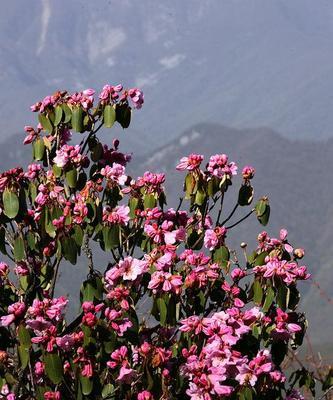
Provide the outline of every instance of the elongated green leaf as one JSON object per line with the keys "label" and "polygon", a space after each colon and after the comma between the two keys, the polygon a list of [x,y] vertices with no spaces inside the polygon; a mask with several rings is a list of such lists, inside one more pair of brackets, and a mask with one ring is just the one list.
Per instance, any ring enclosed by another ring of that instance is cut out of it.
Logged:
{"label": "elongated green leaf", "polygon": [[194,177],[192,173],[188,173],[185,178],[184,188],[185,192],[185,199],[190,199],[192,194],[193,194],[196,184],[195,178]]}
{"label": "elongated green leaf", "polygon": [[62,110],[61,106],[57,106],[55,109],[55,114],[54,125],[57,126],[59,125],[62,119],[63,113],[63,108]]}
{"label": "elongated green leaf", "polygon": [[290,292],[289,288],[283,284],[281,284],[278,288],[277,293],[276,300],[279,307],[284,311],[285,311],[288,306],[289,302]]}
{"label": "elongated green leaf", "polygon": [[41,124],[44,130],[45,130],[51,133],[53,131],[53,127],[52,123],[48,117],[44,114],[39,114],[38,117],[39,121]]}
{"label": "elongated green leaf", "polygon": [[0,250],[2,254],[7,255],[7,253],[5,241],[5,229],[4,227],[0,227]]}
{"label": "elongated green leaf", "polygon": [[271,287],[270,286],[267,290],[265,299],[263,307],[263,311],[266,312],[267,312],[272,304],[272,303],[274,299],[275,295],[274,289]]}
{"label": "elongated green leaf", "polygon": [[116,119],[116,112],[114,107],[110,105],[106,105],[104,109],[103,118],[104,116],[104,126],[107,128],[111,128],[113,125]]}
{"label": "elongated green leaf", "polygon": [[30,356],[29,348],[28,348],[23,345],[19,345],[18,347],[18,351],[21,365],[21,368],[24,369],[26,368],[29,362]]}
{"label": "elongated green leaf", "polygon": [[103,296],[103,285],[101,280],[102,279],[97,276],[95,276],[83,282],[81,289],[81,302],[99,300],[101,300]]}
{"label": "elongated green leaf", "polygon": [[225,246],[221,246],[221,247],[215,250],[214,253],[213,258],[214,262],[218,263],[219,264],[223,267],[225,268],[229,265],[228,264],[230,257],[229,249]]}
{"label": "elongated green leaf", "polygon": [[15,218],[18,213],[19,209],[19,201],[18,197],[16,193],[11,191],[6,188],[3,193],[4,214],[8,217],[11,218]]}
{"label": "elongated green leaf", "polygon": [[66,172],[66,175],[65,173],[67,183],[70,188],[75,188],[77,183],[77,172],[76,168],[72,168],[72,169]]}
{"label": "elongated green leaf", "polygon": [[241,206],[245,206],[250,205],[253,199],[254,190],[253,190],[252,186],[248,185],[242,185],[239,191],[238,204]]}
{"label": "elongated green leaf", "polygon": [[111,227],[104,227],[102,231],[103,236],[103,240],[105,248],[106,251],[110,250],[118,246],[120,242],[119,233],[119,225],[115,225]]}
{"label": "elongated green leaf", "polygon": [[160,323],[163,327],[165,325],[167,317],[167,310],[168,312],[167,306],[164,299],[162,298],[158,298],[157,301],[157,306],[159,311],[159,315]]}
{"label": "elongated green leaf", "polygon": [[258,217],[259,222],[264,226],[266,226],[268,224],[270,215],[270,206],[268,205],[267,204],[265,213],[261,216]]}
{"label": "elongated green leaf", "polygon": [[146,194],[144,197],[144,208],[154,208],[156,205],[156,199],[154,195],[152,194]]}
{"label": "elongated green leaf", "polygon": [[104,399],[109,398],[113,395],[115,388],[113,387],[115,386],[110,383],[104,386],[102,392],[102,398]]}
{"label": "elongated green leaf", "polygon": [[29,331],[21,324],[18,328],[18,335],[21,346],[22,345],[29,348],[31,347],[31,339]]}
{"label": "elongated green leaf", "polygon": [[43,358],[44,360],[45,366],[45,370],[46,374],[49,378],[54,384],[58,384],[62,381],[63,377],[63,369],[62,362],[58,354],[56,353],[46,353]]}
{"label": "elongated green leaf", "polygon": [[259,200],[255,206],[256,213],[257,217],[259,217],[263,215],[265,213],[266,209],[267,203],[266,201],[262,199],[263,200]]}
{"label": "elongated green leaf", "polygon": [[80,376],[80,382],[81,384],[82,392],[84,395],[88,395],[92,392],[93,386],[93,380],[90,378],[85,377],[81,375]]}
{"label": "elongated green leaf", "polygon": [[13,253],[15,261],[20,261],[24,259],[25,257],[25,249],[23,237],[19,236],[15,239],[14,244],[14,246]]}
{"label": "elongated green leaf", "polygon": [[63,122],[65,123],[67,123],[71,120],[72,114],[71,110],[66,103],[65,103],[61,105],[64,114],[64,118]]}
{"label": "elongated green leaf", "polygon": [[77,258],[77,246],[75,242],[72,238],[64,237],[63,237],[61,241],[61,247],[62,253],[66,260],[70,262],[74,265],[76,264]]}
{"label": "elongated green leaf", "polygon": [[124,104],[122,105],[117,105],[116,108],[116,119],[124,129],[129,127],[131,120],[131,109],[128,105]]}
{"label": "elongated green leaf", "polygon": [[206,192],[202,189],[198,189],[195,195],[195,204],[198,204],[196,205],[201,206],[206,202],[207,198]]}
{"label": "elongated green leaf", "polygon": [[82,108],[78,107],[77,107],[72,110],[72,120],[71,118],[72,128],[77,132],[83,133],[83,121],[84,115],[83,117],[83,112]]}
{"label": "elongated green leaf", "polygon": [[139,199],[134,197],[131,197],[129,201],[130,214],[129,214],[131,218],[134,218],[135,216],[135,212],[138,207],[139,201]]}
{"label": "elongated green leaf", "polygon": [[37,160],[42,160],[44,155],[45,147],[44,140],[40,138],[41,139],[37,139],[33,144],[33,149],[34,159]]}
{"label": "elongated green leaf", "polygon": [[256,304],[260,305],[262,301],[263,295],[263,290],[261,285],[259,281],[257,280],[255,280],[253,284],[253,300]]}

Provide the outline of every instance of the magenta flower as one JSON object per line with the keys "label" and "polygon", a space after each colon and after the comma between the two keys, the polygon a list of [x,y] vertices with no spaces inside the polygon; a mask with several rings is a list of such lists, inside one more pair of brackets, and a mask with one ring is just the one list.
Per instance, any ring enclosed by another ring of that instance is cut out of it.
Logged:
{"label": "magenta flower", "polygon": [[242,173],[243,179],[248,180],[252,179],[254,177],[255,173],[255,169],[251,166],[248,166],[248,165],[243,168]]}
{"label": "magenta flower", "polygon": [[195,154],[191,154],[187,157],[182,157],[179,164],[176,167],[176,169],[181,171],[183,170],[187,170],[192,171],[200,167],[201,162],[202,162],[204,157],[203,155]]}
{"label": "magenta flower", "polygon": [[124,185],[127,179],[127,177],[125,174],[125,167],[122,165],[117,163],[113,163],[111,168],[109,165],[101,169],[101,175],[107,177],[105,178],[109,180],[115,182],[120,185]]}
{"label": "magenta flower", "polygon": [[128,90],[128,95],[133,103],[134,107],[134,108],[138,109],[142,108],[142,106],[144,102],[144,95],[142,91],[136,88],[133,88]]}
{"label": "magenta flower", "polygon": [[108,206],[104,207],[103,212],[103,221],[108,223],[112,225],[113,224],[125,225],[129,222],[130,218],[129,216],[130,210],[131,209],[127,206],[122,205],[116,207],[112,209]]}

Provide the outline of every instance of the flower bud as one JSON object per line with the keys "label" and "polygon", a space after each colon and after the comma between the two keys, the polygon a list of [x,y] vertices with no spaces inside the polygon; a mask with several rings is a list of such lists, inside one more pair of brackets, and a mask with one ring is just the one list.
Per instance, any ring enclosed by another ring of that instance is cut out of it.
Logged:
{"label": "flower bud", "polygon": [[294,250],[294,254],[295,258],[301,259],[303,258],[305,253],[304,249],[300,248],[298,248]]}

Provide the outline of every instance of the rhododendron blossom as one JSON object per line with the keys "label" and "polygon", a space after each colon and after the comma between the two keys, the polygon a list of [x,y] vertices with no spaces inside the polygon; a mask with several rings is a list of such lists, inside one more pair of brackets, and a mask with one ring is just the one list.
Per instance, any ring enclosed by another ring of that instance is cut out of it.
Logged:
{"label": "rhododendron blossom", "polygon": [[[17,167],[0,174],[0,250],[4,257],[0,264],[0,399],[132,399],[136,400],[179,399],[206,400],[229,399],[302,399],[303,387],[313,392],[316,383],[313,372],[298,367],[290,380],[285,375],[284,366],[292,351],[301,345],[307,326],[304,314],[298,310],[300,281],[310,279],[308,268],[300,263],[305,251],[290,244],[287,230],[282,228],[276,238],[263,231],[257,236],[257,247],[252,250],[247,243],[237,243],[241,238],[234,234],[234,228],[254,215],[264,227],[269,221],[270,208],[268,196],[257,198],[252,185],[256,174],[253,166],[243,167],[238,194],[228,190],[238,166],[224,153],[223,145],[203,164],[203,155],[194,153],[181,158],[175,169],[184,172],[183,192],[174,208],[170,207],[164,185],[167,180],[164,173],[146,170],[140,164],[134,169],[138,176],[129,176],[131,155],[123,152],[119,140],[113,137],[113,125],[126,129],[145,102],[141,89],[106,84],[99,93],[91,88],[73,93],[58,91],[31,106],[32,111],[38,113],[37,126],[26,126],[24,144],[32,144],[34,161],[25,169]],[[68,296],[63,296],[58,276],[84,276],[80,286],[74,285]],[[110,130],[107,144],[101,143],[99,132],[103,128]],[[228,197],[236,203],[233,208],[224,207]],[[326,386],[327,374],[320,383]],[[250,212],[241,211],[250,205]]]}

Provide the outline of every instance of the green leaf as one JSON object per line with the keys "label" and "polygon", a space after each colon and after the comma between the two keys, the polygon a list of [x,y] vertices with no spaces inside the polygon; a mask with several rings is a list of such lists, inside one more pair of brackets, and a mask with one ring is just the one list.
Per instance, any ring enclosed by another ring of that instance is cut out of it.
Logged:
{"label": "green leaf", "polygon": [[259,200],[255,206],[256,213],[257,217],[259,217],[263,215],[265,213],[266,209],[267,203],[266,201],[262,199],[263,200]]}
{"label": "green leaf", "polygon": [[74,228],[74,235],[73,233],[72,237],[76,243],[78,247],[81,247],[83,242],[84,233],[82,229],[79,225],[75,225]]}
{"label": "green leaf", "polygon": [[103,284],[101,278],[97,276],[94,276],[83,282],[81,289],[81,302],[98,300],[99,302],[103,297]]}
{"label": "green leaf", "polygon": [[134,197],[131,197],[129,201],[130,214],[130,218],[135,218],[135,212],[138,207],[139,201],[139,199]]}
{"label": "green leaf", "polygon": [[34,159],[37,160],[42,160],[44,156],[45,147],[44,140],[40,138],[33,142],[33,151]]}
{"label": "green leaf", "polygon": [[104,126],[107,128],[111,128],[116,120],[116,112],[114,107],[110,105],[106,105],[104,109],[103,118],[104,116]]}
{"label": "green leaf", "polygon": [[80,380],[82,391],[82,392],[84,395],[88,395],[92,392],[93,386],[93,380],[84,376],[80,375]]}
{"label": "green leaf", "polygon": [[72,111],[71,110],[66,103],[65,103],[61,105],[64,115],[64,121],[62,122],[67,123],[71,120],[72,115]]}
{"label": "green leaf", "polygon": [[110,383],[105,385],[102,391],[102,398],[105,399],[111,397],[113,394],[115,389],[113,385]]}
{"label": "green leaf", "polygon": [[63,114],[63,110],[60,105],[56,106],[55,110],[55,114],[54,125],[57,126],[59,125],[62,119]]}
{"label": "green leaf", "polygon": [[187,247],[194,250],[200,250],[202,247],[204,243],[204,235],[203,233],[199,234],[198,233],[196,230],[194,230],[188,235],[187,236]]}
{"label": "green leaf", "polygon": [[154,208],[156,205],[156,199],[154,195],[152,194],[146,194],[144,197],[144,208]]}
{"label": "green leaf", "polygon": [[252,394],[253,392],[251,388],[249,387],[244,387],[239,394],[239,400],[252,400],[253,398]]}
{"label": "green leaf", "polygon": [[188,173],[185,178],[184,188],[185,194],[185,199],[190,199],[192,194],[193,194],[196,184],[196,181],[192,173]]}
{"label": "green leaf", "polygon": [[254,191],[252,186],[248,185],[242,185],[239,191],[238,204],[241,206],[246,206],[250,205],[253,199]]}
{"label": "green leaf", "polygon": [[61,240],[61,248],[64,258],[74,265],[76,264],[77,260],[77,246],[75,242],[72,238],[64,237]]}
{"label": "green leaf", "polygon": [[160,323],[163,327],[165,325],[167,317],[167,307],[164,299],[163,298],[159,298],[155,301],[157,302],[157,306],[159,311],[159,317]]}
{"label": "green leaf", "polygon": [[66,175],[66,180],[69,187],[74,189],[75,187],[76,189],[77,179],[77,172],[76,168],[72,168],[72,169],[66,172],[65,177]]}
{"label": "green leaf", "polygon": [[13,253],[15,261],[20,261],[24,259],[25,257],[25,247],[23,238],[20,236],[19,236],[15,239],[14,244],[14,246]]}
{"label": "green leaf", "polygon": [[279,284],[281,285],[278,287],[276,299],[278,306],[284,311],[287,309],[289,301],[290,293],[290,291],[288,287],[283,284]]}
{"label": "green leaf", "polygon": [[46,374],[49,378],[54,384],[59,384],[63,379],[63,367],[62,362],[58,354],[56,353],[46,353],[43,358],[43,360],[45,364],[45,370]]}
{"label": "green leaf", "polygon": [[20,343],[20,344],[28,348],[32,347],[31,346],[31,339],[29,331],[21,324],[18,328],[18,335]]}
{"label": "green leaf", "polygon": [[104,149],[103,150],[103,146],[99,141],[93,148],[91,152],[91,157],[92,161],[96,162],[98,161],[102,158]]}
{"label": "green leaf", "polygon": [[44,114],[39,114],[38,117],[38,119],[42,126],[44,130],[48,131],[50,134],[53,131],[53,127],[52,123],[48,117]]}
{"label": "green leaf", "polygon": [[271,287],[269,287],[266,292],[266,295],[263,307],[263,311],[266,313],[269,309],[273,302],[275,295],[274,289]]}
{"label": "green leaf", "polygon": [[119,233],[120,235],[120,229],[118,225],[114,225],[111,227],[107,227],[109,226],[103,227],[102,233],[103,235],[103,240],[105,248],[106,251],[110,250],[118,246],[120,242]]}
{"label": "green leaf", "polygon": [[221,246],[221,247],[215,250],[214,253],[213,258],[214,262],[218,263],[219,264],[223,267],[225,268],[229,265],[228,264],[230,257],[229,249],[225,246]]}
{"label": "green leaf", "polygon": [[260,305],[262,301],[263,295],[263,290],[260,282],[258,281],[260,280],[255,280],[252,287],[253,291],[253,300],[256,304]]}
{"label": "green leaf", "polygon": [[195,197],[195,204],[199,206],[201,206],[206,202],[207,198],[206,192],[202,189],[198,189],[196,192]]}
{"label": "green leaf", "polygon": [[4,214],[8,217],[11,218],[15,218],[18,213],[19,209],[19,201],[18,197],[16,193],[11,191],[6,188],[3,193]]}
{"label": "green leaf", "polygon": [[5,242],[5,229],[2,225],[0,228],[0,250],[2,254],[7,255],[6,245]]}
{"label": "green leaf", "polygon": [[270,213],[270,209],[269,202],[267,198],[262,198],[262,199],[258,201],[255,207],[255,209],[258,221],[264,226],[265,226],[268,224]]}
{"label": "green leaf", "polygon": [[264,226],[266,226],[268,224],[270,215],[270,206],[268,205],[267,204],[266,209],[265,213],[262,216],[258,217],[259,222]]}
{"label": "green leaf", "polygon": [[24,369],[26,368],[29,362],[30,356],[29,348],[23,345],[19,345],[18,347],[18,351],[21,365],[21,368]]}
{"label": "green leaf", "polygon": [[83,133],[83,121],[84,115],[83,117],[83,112],[82,108],[78,107],[75,107],[72,111],[72,119],[71,117],[72,128],[77,132]]}
{"label": "green leaf", "polygon": [[62,168],[57,166],[55,163],[52,167],[52,169],[56,178],[59,178],[62,174]]}
{"label": "green leaf", "polygon": [[116,119],[121,126],[125,129],[129,127],[131,120],[131,109],[128,105],[124,104],[119,105],[119,103],[116,107]]}

